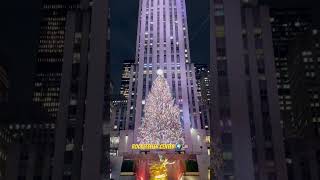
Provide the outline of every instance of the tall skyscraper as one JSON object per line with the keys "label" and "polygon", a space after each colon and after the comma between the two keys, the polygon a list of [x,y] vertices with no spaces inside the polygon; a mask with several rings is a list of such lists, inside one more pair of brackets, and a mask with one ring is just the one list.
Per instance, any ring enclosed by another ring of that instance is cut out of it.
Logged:
{"label": "tall skyscraper", "polygon": [[6,142],[7,140],[6,151],[7,149],[6,160],[6,171],[5,178],[14,180],[27,179],[50,179],[52,172],[52,162],[54,146],[54,133],[55,125],[51,122],[50,118],[47,113],[42,111],[39,107],[34,105],[26,114],[27,116],[23,118],[24,122],[19,121],[20,116],[10,113],[9,118],[10,125],[9,123],[2,131],[7,137]]}
{"label": "tall skyscraper", "polygon": [[121,80],[120,91],[120,95],[118,96],[116,95],[112,97],[112,103],[111,126],[112,130],[115,131],[119,132],[119,130],[125,130],[126,124],[127,109],[127,105],[130,89],[129,91],[130,81],[131,75],[133,74],[134,60],[125,60],[123,63],[122,69]]}
{"label": "tall skyscraper", "polygon": [[[28,107],[24,106],[20,110],[19,106],[10,104],[12,101],[5,101],[0,103],[0,120],[1,118],[0,127],[0,179],[3,180],[8,179],[12,180],[27,179],[48,179],[51,166],[51,160],[53,153],[54,130],[55,126],[52,122],[52,120],[44,110],[40,106],[33,103],[28,104]],[[9,94],[16,91],[15,86],[9,88]]]}
{"label": "tall skyscraper", "polygon": [[34,80],[34,84],[33,101],[40,104],[55,118],[57,117],[57,113],[59,106],[59,98],[61,77],[62,71],[63,57],[65,34],[66,17],[69,10],[75,10],[79,8],[80,0],[70,0],[64,1],[52,0],[43,0],[41,7],[41,11],[40,32],[36,63]]}
{"label": "tall skyscraper", "polygon": [[205,64],[195,64],[195,71],[197,86],[197,90],[199,103],[200,119],[205,129],[208,129],[209,127],[209,121],[210,119],[209,114],[210,116],[209,107],[211,102],[210,81],[209,73],[210,75],[209,66]]}
{"label": "tall skyscraper", "polygon": [[[186,10],[186,5],[184,0],[140,0],[137,36],[135,65],[132,69],[132,73],[130,77],[129,94],[127,107],[126,124],[125,130],[120,131],[119,155],[124,155],[130,153],[137,154],[139,151],[133,152],[131,148],[132,144],[137,143],[138,128],[141,126],[144,119],[144,110],[147,97],[150,91],[153,82],[158,76],[159,69],[163,73],[163,76],[167,81],[176,104],[180,110],[180,121],[182,125],[185,143],[186,152],[192,154],[204,154],[207,156],[208,151],[205,141],[205,131],[204,127],[201,123],[199,115],[199,107],[197,93],[197,87],[194,69],[194,65],[191,63],[190,56]],[[206,179],[208,170],[208,158],[204,158],[198,165],[201,170],[201,177]]]}
{"label": "tall skyscraper", "polygon": [[292,117],[288,131],[289,131],[293,134],[286,139],[287,143],[287,158],[291,161],[288,165],[288,173],[289,179],[303,180],[306,179],[314,180],[319,179],[320,175],[319,169],[320,167],[320,147],[319,143],[320,139],[320,82],[320,33],[317,29],[312,31],[308,31],[298,37],[296,41],[291,43],[288,57],[290,61],[288,66],[292,100]]}
{"label": "tall skyscraper", "polygon": [[125,60],[123,63],[121,79],[120,94],[121,95],[125,97],[126,98],[128,98],[129,94],[130,77],[132,73],[131,70],[134,64],[134,60]]}
{"label": "tall skyscraper", "polygon": [[288,71],[290,60],[288,57],[289,49],[290,44],[300,35],[307,31],[311,30],[311,9],[299,8],[280,8],[282,9],[270,8],[270,19],[271,25],[274,51],[278,90],[280,107],[281,117],[281,121],[284,128],[285,136],[290,136],[293,134],[289,130],[291,124],[290,122],[292,118],[292,99],[290,91],[289,73]]}
{"label": "tall skyscraper", "polygon": [[274,179],[282,180],[287,179],[283,140],[280,124],[280,116],[276,83],[276,71],[275,71],[269,10],[267,6],[259,6],[255,1],[225,0],[211,0],[210,8],[211,24],[211,35],[210,39],[211,45],[211,78],[213,86],[212,99],[214,99],[212,109],[212,122],[210,126],[212,140],[222,148],[223,154],[224,165],[217,174],[218,179],[239,179],[243,180]]}
{"label": "tall skyscraper", "polygon": [[114,157],[118,155],[119,147],[119,141],[120,131],[125,130],[127,110],[127,100],[128,99],[121,95],[119,96],[115,96],[111,98],[112,102],[111,101],[110,114],[110,122],[111,120],[110,131],[110,156]]}
{"label": "tall skyscraper", "polygon": [[[48,179],[51,166],[51,159],[53,154],[54,126],[52,119],[48,117],[48,114],[40,107],[34,103],[26,103],[22,100],[18,101],[12,100],[16,94],[14,93],[22,91],[16,84],[12,84],[12,80],[17,76],[14,72],[14,68],[8,64],[4,64],[7,66],[0,66],[0,148],[0,180],[4,180],[8,179],[12,180],[27,179]],[[9,77],[10,74],[11,79]]]}
{"label": "tall skyscraper", "polygon": [[120,95],[112,98],[112,110],[111,119],[112,123],[111,126],[112,130],[117,131],[121,130],[125,130],[125,124],[127,112],[127,99],[123,96]]}
{"label": "tall skyscraper", "polygon": [[[110,97],[108,93],[111,89],[109,71],[109,41],[110,41],[108,0],[83,0],[78,9],[72,9],[66,12],[64,21],[65,27],[58,27],[64,29],[62,41],[58,43],[64,46],[60,49],[55,46],[46,50],[54,52],[59,52],[58,56],[62,55],[63,62],[56,62],[60,67],[61,84],[53,84],[58,87],[59,108],[57,112],[57,119],[51,114],[50,118],[39,117],[35,119],[33,114],[24,113],[22,119],[20,114],[12,113],[14,117],[8,120],[9,124],[7,128],[15,138],[13,142],[8,138],[2,138],[8,134],[0,129],[0,152],[5,147],[3,156],[7,156],[6,179],[15,180],[26,180],[30,179],[39,180],[70,180],[75,179],[79,180],[100,179],[106,180],[110,178],[109,153],[109,133]],[[47,62],[40,67],[37,62],[38,71],[45,71],[51,76],[49,72],[58,67]],[[53,5],[44,7],[53,8],[63,8],[67,5]],[[3,169],[3,162],[0,154],[0,174]],[[50,91],[51,87],[45,86],[44,90]],[[50,77],[46,83],[52,85]],[[59,13],[54,10],[53,15]],[[44,111],[48,111],[47,105]]]}
{"label": "tall skyscraper", "polygon": [[100,179],[109,179],[110,168],[109,163],[109,136],[110,100],[109,92],[110,88],[109,63],[109,44],[110,38],[109,29],[109,15],[108,0],[93,0],[95,1],[83,0],[78,10],[74,11],[69,11],[66,18],[65,37],[63,51],[63,64],[62,68],[59,101],[60,106],[57,115],[52,176],[52,180],[68,180],[75,179],[79,180]]}
{"label": "tall skyscraper", "polygon": [[211,100],[210,97],[210,81],[209,77],[210,73],[209,65],[205,64],[195,64],[195,73],[197,82],[198,94],[201,98],[203,102],[204,103],[209,104]]}
{"label": "tall skyscraper", "polygon": [[[200,134],[205,132],[201,128],[201,124],[199,116],[199,112],[194,67],[190,62],[190,52],[189,48],[188,35],[186,11],[186,6],[184,1],[172,0],[152,1],[140,0],[138,24],[135,67],[133,66],[130,82],[130,91],[128,101],[128,109],[126,125],[126,129],[131,130],[136,134],[137,129],[141,126],[141,122],[143,118],[143,112],[145,100],[152,85],[153,80],[157,77],[157,70],[162,69],[171,89],[172,94],[181,110],[180,118],[183,125],[186,140],[190,147],[192,143],[190,129],[198,129]],[[136,138],[132,133],[131,138],[131,143],[136,142]],[[196,149],[200,150],[200,146],[194,146],[194,150]]]}

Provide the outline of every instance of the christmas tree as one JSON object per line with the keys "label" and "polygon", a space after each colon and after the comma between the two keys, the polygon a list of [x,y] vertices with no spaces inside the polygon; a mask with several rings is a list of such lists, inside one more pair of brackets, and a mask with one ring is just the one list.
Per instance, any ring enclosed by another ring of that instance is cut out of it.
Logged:
{"label": "christmas tree", "polygon": [[140,127],[137,139],[140,144],[174,144],[178,143],[182,144],[184,143],[183,132],[181,125],[180,118],[180,111],[179,107],[175,103],[173,98],[172,98],[170,89],[168,84],[166,80],[163,76],[163,72],[160,70],[158,70],[158,77],[154,81],[151,90],[148,95],[145,103],[144,112],[144,118]]}

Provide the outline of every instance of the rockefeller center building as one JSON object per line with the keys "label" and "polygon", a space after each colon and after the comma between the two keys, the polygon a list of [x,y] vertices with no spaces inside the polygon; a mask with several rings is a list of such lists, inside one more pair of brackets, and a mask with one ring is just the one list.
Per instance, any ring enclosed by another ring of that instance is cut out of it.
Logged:
{"label": "rockefeller center building", "polygon": [[[136,168],[134,171],[137,178],[144,177],[151,177],[151,172],[136,172],[146,166],[136,163],[152,154],[159,154],[159,152],[153,151],[138,151],[133,149],[132,146],[141,143],[138,136],[141,132],[140,127],[146,125],[150,116],[147,106],[152,104],[149,95],[152,96],[160,90],[156,88],[163,88],[164,92],[167,90],[166,85],[167,84],[170,90],[169,94],[159,94],[160,98],[168,98],[172,97],[174,103],[173,108],[177,107],[178,117],[171,120],[176,121],[181,125],[177,130],[181,130],[184,141],[182,151],[187,155],[171,155],[171,160],[175,160],[177,169],[174,176],[169,175],[172,179],[181,178],[182,174],[184,165],[178,166],[182,159],[195,163],[197,167],[197,175],[204,179],[208,179],[208,149],[205,126],[200,119],[199,104],[194,66],[191,62],[189,44],[186,5],[184,0],[140,0],[138,22],[138,27],[136,43],[136,54],[135,63],[132,67],[131,72],[127,108],[127,112],[124,130],[120,130],[119,156],[112,159],[112,178],[116,178],[120,175],[124,175],[123,171],[130,160]],[[168,151],[162,151],[161,153],[170,160],[167,155],[173,153]],[[161,123],[162,119],[158,119],[154,123]],[[147,154],[142,157],[139,156],[142,152]],[[178,139],[170,144],[179,143]],[[160,82],[165,86],[160,86],[156,82]],[[158,144],[150,140],[150,144]],[[166,83],[162,83],[165,78]],[[158,131],[156,127],[153,131]],[[165,137],[166,133],[161,136]]]}

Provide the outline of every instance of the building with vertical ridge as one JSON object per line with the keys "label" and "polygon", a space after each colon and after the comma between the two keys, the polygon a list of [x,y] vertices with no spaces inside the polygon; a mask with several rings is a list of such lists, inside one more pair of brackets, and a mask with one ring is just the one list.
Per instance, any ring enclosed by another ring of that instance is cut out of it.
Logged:
{"label": "building with vertical ridge", "polygon": [[269,8],[265,6],[258,5],[256,1],[224,0],[210,0],[210,10],[211,24],[210,31],[211,67],[212,93],[211,93],[213,101],[210,128],[212,141],[215,141],[222,150],[223,154],[223,166],[216,175],[218,179],[232,180],[230,179],[251,180],[265,179],[268,180],[282,180],[287,179],[284,145],[280,123],[280,114],[277,90],[276,70],[275,70]]}
{"label": "building with vertical ridge", "polygon": [[288,132],[291,132],[291,136],[286,137],[287,153],[287,157],[290,163],[288,163],[288,174],[289,178],[300,180],[306,179],[315,180],[320,177],[319,169],[320,167],[320,147],[319,143],[320,137],[320,100],[319,98],[320,92],[320,35],[319,30],[314,29],[306,32],[298,36],[295,41],[291,43],[289,50],[289,56],[290,62],[288,66],[292,100],[292,119],[289,121],[291,126],[286,127]]}
{"label": "building with vertical ridge", "polygon": [[[79,180],[100,179],[105,180],[110,179],[109,147],[110,139],[110,96],[109,91],[113,89],[110,82],[109,45],[110,40],[109,19],[109,0],[83,0],[79,5],[73,5],[67,4],[75,1],[45,1],[41,8],[44,14],[41,23],[40,41],[36,66],[34,95],[33,100],[38,102],[49,118],[34,118],[27,113],[25,118],[13,113],[17,118],[10,118],[7,128],[16,138],[8,146],[7,172],[6,179],[15,180],[71,180],[75,179]],[[2,170],[2,163],[0,157],[0,166]],[[24,120],[16,122],[18,118]],[[0,140],[4,139],[1,135]]]}
{"label": "building with vertical ridge", "polygon": [[[176,104],[180,110],[180,120],[183,129],[185,142],[185,152],[189,154],[193,154],[198,163],[201,178],[207,179],[208,171],[208,151],[206,141],[206,131],[200,119],[199,104],[197,93],[197,86],[194,66],[191,62],[190,54],[186,6],[185,0],[140,0],[139,2],[137,35],[135,64],[131,70],[127,108],[127,112],[125,124],[125,130],[120,131],[119,152],[118,161],[116,167],[133,158],[125,156],[129,154],[139,154],[139,151],[132,152],[131,145],[138,143],[137,140],[138,129],[142,124],[144,117],[143,111],[146,99],[150,91],[153,82],[157,77],[160,69],[164,77],[167,81]],[[115,176],[120,173],[115,169],[113,173]]]}
{"label": "building with vertical ridge", "polygon": [[129,96],[129,87],[130,83],[131,69],[134,64],[134,60],[126,60],[123,62],[122,69],[121,80],[120,91],[120,95],[124,96],[126,98],[130,97]]}
{"label": "building with vertical ridge", "polygon": [[289,55],[289,48],[292,43],[302,34],[306,32],[311,30],[312,22],[312,18],[311,9],[307,8],[270,8],[270,19],[272,31],[272,35],[275,60],[276,73],[280,107],[281,117],[281,123],[284,129],[285,136],[291,136],[293,132],[290,132],[291,121],[292,117],[292,99],[290,90],[289,73],[289,66],[290,62]]}
{"label": "building with vertical ridge", "polygon": [[52,180],[66,180],[79,179],[83,180],[96,179],[109,179],[110,169],[109,163],[110,121],[110,92],[111,88],[109,70],[110,66],[109,45],[110,39],[109,22],[110,18],[109,13],[109,5],[108,0],[83,0],[78,10],[71,10],[67,12],[65,23],[65,34],[63,50],[63,63],[62,67],[59,99],[59,105],[55,129],[54,153],[52,175]]}
{"label": "building with vertical ridge", "polygon": [[[136,52],[135,66],[133,67],[130,82],[130,91],[128,101],[128,108],[126,129],[132,130],[136,131],[141,124],[142,114],[144,106],[143,102],[147,96],[151,87],[153,81],[157,76],[157,70],[162,69],[167,80],[172,90],[172,94],[181,110],[180,118],[184,128],[186,139],[190,139],[190,129],[192,128],[201,130],[197,97],[197,92],[195,79],[194,68],[190,61],[190,56],[186,10],[186,6],[184,1],[172,0],[152,1],[140,0],[139,13]],[[134,143],[137,140],[131,139]],[[132,134],[131,138],[136,138]]]}
{"label": "building with vertical ridge", "polygon": [[64,49],[65,31],[67,15],[68,11],[73,10],[79,9],[80,0],[69,0],[65,1],[53,0],[43,0],[41,7],[41,12],[39,40],[37,51],[37,56],[35,64],[34,80],[33,97],[33,101],[40,104],[50,113],[52,117],[56,118],[59,106],[59,101],[60,85],[62,73],[63,57]]}
{"label": "building with vertical ridge", "polygon": [[205,129],[208,129],[209,127],[209,121],[210,119],[209,114],[210,116],[209,108],[211,101],[211,96],[210,83],[210,79],[209,74],[210,76],[209,66],[205,64],[195,64],[195,72],[197,84],[197,88],[199,104],[200,118],[202,123],[202,127],[203,125]]}

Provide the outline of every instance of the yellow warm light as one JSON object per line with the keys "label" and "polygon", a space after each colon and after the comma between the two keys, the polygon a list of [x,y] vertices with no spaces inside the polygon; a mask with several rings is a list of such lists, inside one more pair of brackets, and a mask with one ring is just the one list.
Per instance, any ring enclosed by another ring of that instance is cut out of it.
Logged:
{"label": "yellow warm light", "polygon": [[168,180],[167,165],[170,164],[174,164],[168,162],[168,159],[163,159],[160,155],[160,162],[155,162],[151,164],[150,169],[150,180]]}
{"label": "yellow warm light", "polygon": [[210,136],[206,136],[206,142],[209,143],[210,143],[211,139]]}
{"label": "yellow warm light", "polygon": [[171,150],[176,148],[176,145],[174,144],[132,144],[131,149],[136,150]]}

